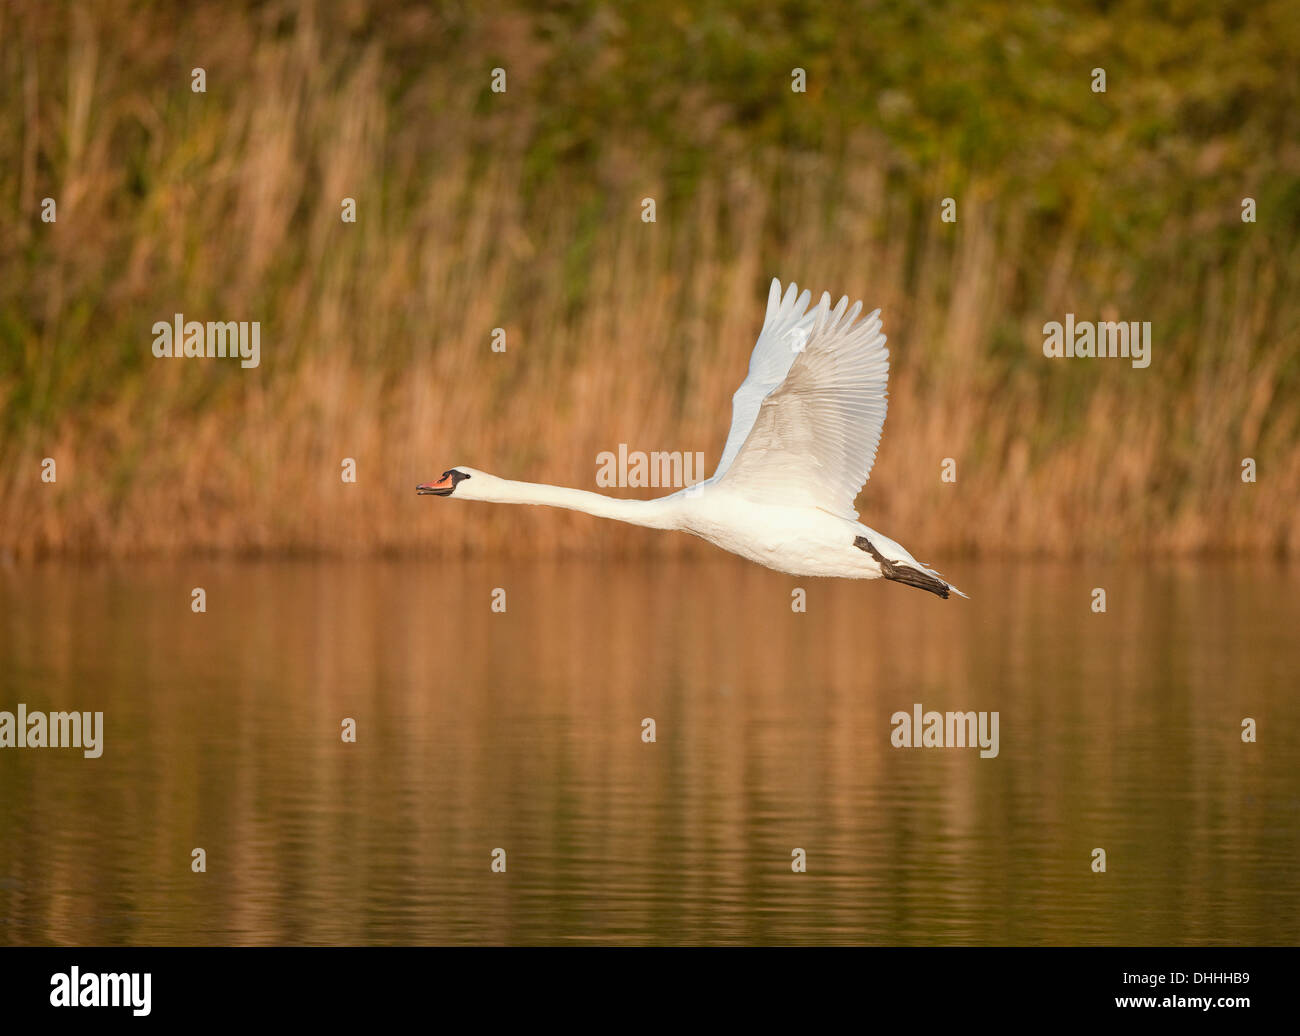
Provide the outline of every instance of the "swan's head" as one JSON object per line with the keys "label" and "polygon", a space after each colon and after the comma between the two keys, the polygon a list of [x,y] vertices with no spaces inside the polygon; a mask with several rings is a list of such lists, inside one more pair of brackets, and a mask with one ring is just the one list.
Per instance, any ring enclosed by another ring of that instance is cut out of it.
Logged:
{"label": "swan's head", "polygon": [[454,494],[461,483],[481,473],[460,466],[446,471],[437,479],[431,482],[417,485],[417,494],[447,497]]}

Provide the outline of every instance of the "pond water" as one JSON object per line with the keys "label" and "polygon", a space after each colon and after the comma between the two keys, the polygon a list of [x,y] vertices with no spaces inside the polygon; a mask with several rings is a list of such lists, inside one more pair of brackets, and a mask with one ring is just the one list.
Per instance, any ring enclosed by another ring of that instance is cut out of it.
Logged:
{"label": "pond water", "polygon": [[[1270,563],[1099,565],[959,561],[938,566],[973,598],[948,601],[895,584],[793,579],[722,556],[679,562],[258,562],[12,567],[0,571],[0,710],[103,712],[102,756],[71,748],[0,747],[0,944],[825,944],[1293,944],[1300,941],[1300,709],[1297,699],[1300,570]],[[892,716],[922,710],[998,713],[997,756],[972,748],[894,747]],[[1106,589],[1106,612],[1093,612],[1093,587]],[[192,611],[192,588],[205,589],[206,612]],[[806,612],[791,609],[795,587],[806,589]]]}

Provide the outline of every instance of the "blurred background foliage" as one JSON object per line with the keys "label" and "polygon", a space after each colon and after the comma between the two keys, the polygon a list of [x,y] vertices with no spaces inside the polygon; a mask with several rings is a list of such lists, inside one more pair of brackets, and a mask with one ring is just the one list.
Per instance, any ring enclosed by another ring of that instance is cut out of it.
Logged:
{"label": "blurred background foliage", "polygon": [[[594,488],[595,453],[618,448],[700,451],[716,462],[772,277],[882,305],[894,360],[890,413],[879,461],[859,505],[867,522],[930,553],[1296,552],[1300,455],[1300,23],[1293,4],[1143,3],[497,3],[10,3],[0,4],[0,543],[6,557],[199,552],[457,553],[678,551],[690,544],[561,514],[525,517],[416,501],[413,483],[462,462],[512,477]],[[189,319],[262,321],[262,365],[154,359],[151,325],[180,311]],[[1041,326],[1070,312],[1082,319],[1152,321],[1154,362],[1045,360]],[[358,459],[358,484],[340,483],[340,458]],[[41,458],[57,459],[58,484],[39,481]],[[1260,481],[1241,483],[1241,459],[1256,458]],[[339,221],[342,198],[357,199],[358,223]],[[42,198],[57,200],[58,223],[40,222]],[[957,484],[938,480],[946,457],[958,461]],[[939,221],[943,198],[957,200],[957,223]],[[507,353],[490,351],[492,328],[507,330]],[[1256,199],[1258,222],[1242,223],[1242,198]],[[207,92],[191,92],[192,68],[205,69]],[[791,91],[792,69],[806,70],[807,93]],[[657,223],[640,220],[645,197],[656,199]],[[495,67],[507,73],[506,93],[490,90]],[[1096,67],[1106,69],[1106,93],[1090,89]]]}

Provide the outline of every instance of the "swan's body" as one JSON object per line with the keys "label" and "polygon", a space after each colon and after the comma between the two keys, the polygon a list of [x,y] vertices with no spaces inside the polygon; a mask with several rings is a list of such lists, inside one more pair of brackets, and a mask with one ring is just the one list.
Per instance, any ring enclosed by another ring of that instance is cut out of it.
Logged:
{"label": "swan's body", "polygon": [[828,294],[810,311],[810,294],[791,285],[784,295],[773,281],[763,330],[751,358],[748,376],[733,398],[733,421],[717,471],[707,481],[653,501],[620,499],[575,489],[506,480],[462,465],[449,470],[437,481],[417,487],[422,494],[495,502],[555,506],[648,527],[685,531],[766,567],[798,576],[893,579],[948,597],[950,591],[965,596],[897,543],[858,522],[852,503],[870,474],[885,417],[888,356],[877,310],[858,321],[861,304],[842,299],[832,310]]}

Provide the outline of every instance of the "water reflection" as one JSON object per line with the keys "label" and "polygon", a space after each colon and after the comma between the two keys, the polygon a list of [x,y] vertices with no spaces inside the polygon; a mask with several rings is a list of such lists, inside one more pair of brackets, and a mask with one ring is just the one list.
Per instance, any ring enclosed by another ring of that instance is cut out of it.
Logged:
{"label": "water reflection", "polygon": [[[948,566],[972,602],[947,602],[898,586],[795,580],[721,557],[667,564],[223,563],[80,568],[51,566],[0,571],[0,708],[104,710],[104,757],[86,761],[78,751],[0,749],[0,943],[1273,943],[1300,940],[1300,783],[1292,757],[1300,732],[1294,689],[1300,609],[1296,573],[1267,564],[1168,565],[1149,568],[982,563]],[[927,709],[1000,712],[1001,753],[891,748],[889,716],[918,702]],[[1091,613],[1091,587],[1107,588],[1108,613]],[[808,588],[807,614],[790,610],[793,586]],[[1240,742],[1245,716],[1259,722],[1258,744]],[[359,742],[340,742],[342,718],[356,718]],[[508,850],[507,874],[489,871],[493,848]],[[207,589],[207,613],[190,612],[193,586]],[[190,872],[192,848],[207,850],[207,873]],[[808,873],[791,872],[792,849],[807,850]],[[1095,846],[1108,852],[1107,874],[1090,871]],[[655,719],[658,743],[641,742],[643,718]],[[490,610],[495,587],[506,589],[506,613]]]}

